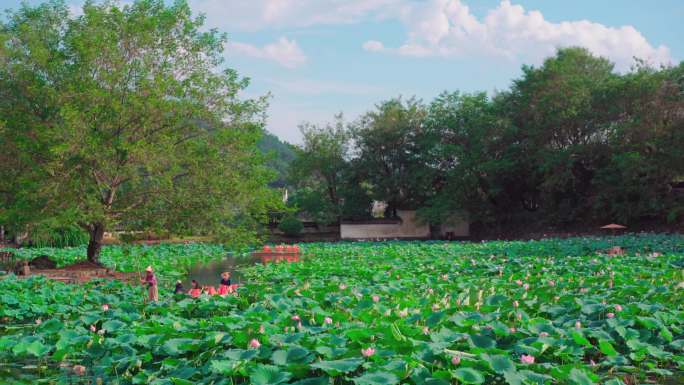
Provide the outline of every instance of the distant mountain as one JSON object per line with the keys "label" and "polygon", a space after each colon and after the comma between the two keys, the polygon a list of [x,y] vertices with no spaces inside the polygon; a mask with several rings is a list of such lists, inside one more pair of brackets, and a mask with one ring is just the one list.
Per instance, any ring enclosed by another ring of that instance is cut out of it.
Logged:
{"label": "distant mountain", "polygon": [[276,180],[270,183],[271,187],[285,187],[287,183],[286,181],[288,169],[290,164],[296,157],[295,147],[287,142],[282,141],[274,135],[265,131],[264,132],[260,140],[257,144],[257,147],[268,157],[267,164],[270,168],[274,169],[277,173]]}

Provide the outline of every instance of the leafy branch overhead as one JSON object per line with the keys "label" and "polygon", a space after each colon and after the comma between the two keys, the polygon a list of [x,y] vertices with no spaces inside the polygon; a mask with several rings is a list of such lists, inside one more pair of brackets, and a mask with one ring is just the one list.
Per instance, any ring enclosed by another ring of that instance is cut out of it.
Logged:
{"label": "leafy branch overhead", "polygon": [[159,0],[142,0],[129,5],[87,2],[80,17],[70,18],[65,3],[53,1],[34,7],[26,5],[11,14],[2,25],[0,63],[3,127],[1,145],[14,157],[24,191],[9,195],[7,205],[18,220],[33,208],[34,217],[57,216],[64,222],[78,224],[90,233],[89,257],[96,260],[102,232],[113,227],[160,228],[178,232],[200,232],[217,235],[241,227],[246,231],[253,231],[255,220],[276,199],[265,187],[270,176],[255,145],[262,131],[265,99],[242,99],[238,95],[249,83],[232,70],[222,70],[224,35],[202,29],[203,17],[193,17],[187,3],[181,1],[168,5]]}

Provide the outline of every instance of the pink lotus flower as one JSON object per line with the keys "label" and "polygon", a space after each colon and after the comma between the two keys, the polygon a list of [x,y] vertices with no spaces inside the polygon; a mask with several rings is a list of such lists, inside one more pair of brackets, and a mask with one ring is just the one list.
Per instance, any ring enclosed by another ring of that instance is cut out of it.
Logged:
{"label": "pink lotus flower", "polygon": [[449,276],[448,274],[442,274],[442,277],[441,275],[442,280],[446,280],[444,281],[448,280]]}
{"label": "pink lotus flower", "polygon": [[90,331],[92,332],[96,332],[97,329],[96,329],[95,325],[91,325],[90,327]]}
{"label": "pink lotus flower", "polygon": [[616,306],[615,304],[615,309],[617,312],[621,312],[623,309],[623,307],[621,305],[617,304]]}
{"label": "pink lotus flower", "polygon": [[428,294],[432,295],[434,292],[435,291],[431,288],[428,289]]}
{"label": "pink lotus flower", "polygon": [[509,329],[511,333],[516,333],[517,331],[518,330],[514,327],[510,327],[510,329]]}
{"label": "pink lotus flower", "polygon": [[372,298],[373,302],[378,302],[380,301],[380,297],[377,295],[373,295]]}
{"label": "pink lotus flower", "polygon": [[252,339],[249,343],[249,348],[257,349],[261,346],[260,342],[256,339]]}
{"label": "pink lotus flower", "polygon": [[422,331],[422,332],[424,335],[428,335],[429,333],[429,327],[425,326],[423,326]]}
{"label": "pink lotus flower", "polygon": [[40,319],[36,319],[35,322],[36,325],[40,325],[42,322],[42,320]]}
{"label": "pink lotus flower", "polygon": [[105,312],[109,310],[109,305],[107,304],[103,304],[102,306],[102,310]]}
{"label": "pink lotus flower", "polygon": [[451,362],[454,365],[459,365],[461,361],[461,360],[460,356],[455,356],[457,355],[453,356],[452,355]]}
{"label": "pink lotus flower", "polygon": [[528,283],[525,283],[523,286],[524,290],[529,290],[529,286],[530,287]]}
{"label": "pink lotus flower", "polygon": [[345,290],[347,287],[347,285],[345,284],[340,284],[339,287],[340,290]]}
{"label": "pink lotus flower", "polygon": [[408,310],[406,309],[402,309],[404,310],[399,311],[399,316],[403,318],[404,317],[408,316]]}
{"label": "pink lotus flower", "polygon": [[611,312],[610,312],[606,314],[606,317],[610,319],[610,318],[614,318],[615,316],[615,314]]}
{"label": "pink lotus flower", "polygon": [[551,285],[552,287],[555,286],[555,281],[551,280],[550,279],[548,283],[550,287]]}
{"label": "pink lotus flower", "polygon": [[515,300],[514,302],[513,300],[513,305],[515,308],[519,307],[519,301]]}
{"label": "pink lotus flower", "polygon": [[79,376],[83,376],[84,375],[86,371],[86,367],[82,365],[75,365],[73,368],[74,373]]}
{"label": "pink lotus flower", "polygon": [[361,352],[364,357],[370,357],[374,355],[375,353],[375,349],[371,347],[369,347],[365,349],[361,349]]}
{"label": "pink lotus flower", "polygon": [[521,357],[521,363],[526,364],[533,364],[535,361],[535,357],[530,355],[524,355],[524,353]]}
{"label": "pink lotus flower", "polygon": [[299,321],[301,320],[299,316],[298,315],[294,315],[290,318],[294,321]]}
{"label": "pink lotus flower", "polygon": [[328,324],[332,324],[333,321],[331,317],[325,317],[324,322],[324,323],[330,325]]}
{"label": "pink lotus flower", "polygon": [[540,335],[540,337],[547,337],[550,335],[546,332],[541,332]]}
{"label": "pink lotus flower", "polygon": [[514,282],[519,286],[521,286],[523,284],[522,280],[519,279]]}
{"label": "pink lotus flower", "polygon": [[575,326],[576,329],[580,329],[582,326],[580,321],[576,321]]}

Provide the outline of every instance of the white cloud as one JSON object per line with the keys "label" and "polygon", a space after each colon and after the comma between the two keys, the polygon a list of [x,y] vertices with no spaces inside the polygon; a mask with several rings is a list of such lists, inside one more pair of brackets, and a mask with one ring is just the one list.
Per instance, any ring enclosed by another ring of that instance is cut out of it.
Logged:
{"label": "white cloud", "polygon": [[347,24],[361,21],[368,18],[382,18],[395,13],[398,5],[407,0],[261,0],[189,0],[193,11],[206,13],[208,25],[233,30],[237,29],[251,31],[272,28],[303,27],[318,25]]}
{"label": "white cloud", "polygon": [[285,37],[281,37],[275,42],[259,47],[249,44],[237,42],[229,42],[227,45],[227,54],[230,55],[234,52],[252,57],[274,61],[287,68],[295,68],[306,63],[307,58],[295,40],[290,40]]}
{"label": "white cloud", "polygon": [[364,50],[371,52],[382,52],[385,48],[382,42],[380,42],[375,40],[371,40],[366,42],[362,46]]}
{"label": "white cloud", "polygon": [[408,30],[406,41],[398,48],[388,48],[378,41],[367,41],[362,47],[368,51],[387,51],[408,56],[458,56],[477,55],[537,62],[554,53],[557,48],[569,46],[582,46],[594,53],[608,58],[615,62],[618,68],[624,70],[632,66],[634,57],[644,59],[653,64],[668,64],[672,61],[669,50],[666,46],[653,47],[640,32],[630,25],[616,28],[585,20],[555,23],[547,21],[539,11],[526,11],[522,6],[513,4],[508,0],[504,0],[480,21],[461,0],[431,0],[427,2],[406,3],[400,10],[399,18]]}

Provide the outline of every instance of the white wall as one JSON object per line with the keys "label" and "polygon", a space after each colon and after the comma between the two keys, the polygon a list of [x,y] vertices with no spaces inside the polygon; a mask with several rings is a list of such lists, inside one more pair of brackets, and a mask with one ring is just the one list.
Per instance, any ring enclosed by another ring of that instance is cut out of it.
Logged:
{"label": "white wall", "polygon": [[343,239],[361,239],[384,238],[430,238],[430,227],[426,224],[419,224],[416,219],[416,211],[398,210],[397,215],[402,219],[401,223],[392,224],[382,223],[375,224],[371,223],[355,224],[340,224],[340,237]]}

